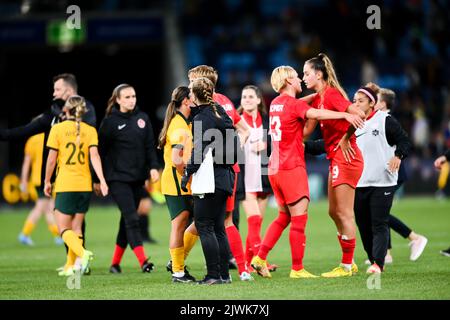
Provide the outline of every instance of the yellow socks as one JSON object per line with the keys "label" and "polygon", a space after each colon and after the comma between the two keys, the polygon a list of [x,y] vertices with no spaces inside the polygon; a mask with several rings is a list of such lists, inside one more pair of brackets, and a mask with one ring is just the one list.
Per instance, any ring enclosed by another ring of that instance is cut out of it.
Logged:
{"label": "yellow socks", "polygon": [[76,233],[69,229],[69,230],[64,231],[62,235],[62,238],[66,244],[69,248],[69,252],[71,249],[75,254],[76,256],[81,257],[82,257],[84,253],[84,249],[82,245],[82,241]]}
{"label": "yellow socks", "polygon": [[48,224],[48,229],[54,237],[60,236],[59,235],[58,229],[56,224],[50,224],[49,226]]}
{"label": "yellow socks", "polygon": [[174,273],[177,272],[184,272],[184,247],[181,247],[177,248],[170,249],[170,253],[172,261],[172,269]]}
{"label": "yellow socks", "polygon": [[186,259],[189,254],[189,253],[195,244],[199,237],[198,235],[195,235],[189,232],[185,232],[183,237],[184,247],[184,259]]}
{"label": "yellow socks", "polygon": [[26,220],[22,230],[22,234],[26,235],[24,236],[29,236],[31,234],[35,227],[35,225],[32,221],[28,220]]}

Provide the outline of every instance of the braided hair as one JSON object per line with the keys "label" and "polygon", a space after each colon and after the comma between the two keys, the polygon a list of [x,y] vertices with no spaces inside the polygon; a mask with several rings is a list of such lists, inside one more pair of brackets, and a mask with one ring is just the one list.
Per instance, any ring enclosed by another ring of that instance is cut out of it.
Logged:
{"label": "braided hair", "polygon": [[76,134],[77,138],[76,142],[78,146],[80,142],[80,124],[82,120],[82,116],[86,113],[87,109],[86,108],[86,103],[84,98],[80,96],[76,95],[72,95],[74,96],[70,96],[66,102],[65,107],[69,113],[70,117],[70,118],[75,119],[76,125]]}
{"label": "braided hair", "polygon": [[205,77],[201,77],[194,80],[191,85],[193,93],[197,99],[201,104],[206,104],[211,106],[217,118],[220,118],[220,116],[217,109],[217,105],[213,98],[214,89],[215,87],[212,81]]}

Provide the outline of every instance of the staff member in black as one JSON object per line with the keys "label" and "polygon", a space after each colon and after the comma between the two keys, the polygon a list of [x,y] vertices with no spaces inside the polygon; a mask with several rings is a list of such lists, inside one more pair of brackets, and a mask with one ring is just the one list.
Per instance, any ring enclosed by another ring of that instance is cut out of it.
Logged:
{"label": "staff member in black", "polygon": [[[356,189],[354,208],[356,222],[358,226],[364,248],[372,265],[367,269],[367,273],[379,273],[383,272],[389,241],[389,223],[390,211],[395,192],[397,190],[398,172],[401,162],[409,153],[411,148],[411,143],[406,133],[395,119],[389,113],[375,109],[378,99],[377,95],[380,89],[377,85],[371,83],[361,88],[355,93],[354,100],[355,105],[367,114],[364,128],[356,130],[357,143],[364,157],[364,169]],[[353,151],[348,143],[341,141],[340,145],[347,161],[351,161]]]}
{"label": "staff member in black", "polygon": [[[214,85],[208,78],[197,78],[190,85],[193,102],[197,107],[192,108],[191,115],[193,119],[193,152],[182,179],[182,190],[187,191],[186,186],[190,178],[200,167],[199,156],[203,159],[209,149],[215,144],[213,150],[214,166],[215,193],[205,194],[203,198],[194,195],[194,222],[200,237],[207,268],[207,275],[197,283],[208,285],[230,283],[228,259],[229,246],[225,231],[224,223],[225,219],[227,197],[233,193],[234,180],[233,163],[226,163],[226,152],[234,152],[226,147],[226,130],[229,129],[229,134],[235,131],[231,120],[227,115],[222,107],[216,104],[213,99]],[[223,139],[221,144],[217,141],[206,141],[205,134],[210,129],[218,129]]]}
{"label": "staff member in black", "polygon": [[[139,225],[139,216],[137,211],[141,197],[141,190],[150,173],[151,179],[156,182],[159,178],[158,167],[153,130],[147,114],[139,110],[136,104],[136,96],[134,88],[127,84],[121,84],[114,89],[106,110],[106,115],[99,128],[99,152],[101,156],[105,177],[110,189],[110,193],[117,204],[121,212],[120,226],[117,236],[115,249],[110,270],[111,273],[121,273],[120,263],[128,243],[136,255],[143,272],[152,272],[154,265],[146,257]],[[96,192],[99,192],[99,183],[94,185]]]}
{"label": "staff member in black", "polygon": [[[78,95],[78,84],[75,75],[68,73],[65,73],[54,76],[53,80],[53,100],[50,107],[27,124],[19,127],[8,129],[0,129],[0,140],[12,140],[30,137],[39,133],[44,133],[44,143],[41,174],[41,183],[40,188],[43,188],[43,183],[45,176],[45,167],[49,149],[45,147],[47,143],[48,136],[53,125],[61,121],[65,120],[65,112],[63,108],[67,99],[71,96]],[[86,105],[86,113],[82,116],[82,121],[91,126],[96,127],[96,116],[95,109],[91,102],[85,99]],[[83,221],[82,228],[82,232],[83,248],[85,244],[85,221]],[[85,270],[85,274],[90,274],[90,269]],[[59,271],[65,267],[56,269]],[[68,250],[66,245],[66,251]]]}

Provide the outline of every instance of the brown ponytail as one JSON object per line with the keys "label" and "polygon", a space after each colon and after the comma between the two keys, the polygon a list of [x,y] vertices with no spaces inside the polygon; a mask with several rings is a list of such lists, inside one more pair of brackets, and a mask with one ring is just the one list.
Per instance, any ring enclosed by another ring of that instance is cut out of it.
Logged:
{"label": "brown ponytail", "polygon": [[175,117],[177,111],[180,107],[184,99],[189,97],[190,92],[189,88],[184,86],[180,86],[173,90],[171,100],[168,105],[166,111],[163,127],[160,133],[159,138],[158,149],[162,149],[166,143],[166,139],[168,128],[172,119]]}
{"label": "brown ponytail", "polygon": [[348,96],[340,84],[337,78],[334,67],[331,61],[327,55],[321,52],[318,56],[311,59],[306,62],[311,66],[314,70],[322,72],[324,81],[331,87],[336,88],[348,101]]}
{"label": "brown ponytail", "polygon": [[207,104],[212,107],[217,118],[220,118],[217,108],[216,103],[213,98],[214,88],[215,87],[212,81],[204,77],[195,79],[192,83],[192,91],[198,101],[202,104]]}

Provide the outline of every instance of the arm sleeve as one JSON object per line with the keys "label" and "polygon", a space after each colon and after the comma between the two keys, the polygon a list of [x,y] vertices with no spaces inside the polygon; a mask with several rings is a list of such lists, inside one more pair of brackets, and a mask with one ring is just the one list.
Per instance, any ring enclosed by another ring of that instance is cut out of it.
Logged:
{"label": "arm sleeve", "polygon": [[94,127],[90,127],[91,131],[90,132],[90,141],[88,147],[94,146],[98,146],[98,136],[97,131]]}
{"label": "arm sleeve", "polygon": [[26,142],[24,150],[24,154],[27,155],[31,155],[32,153],[33,143],[32,145],[32,140],[30,137]]}
{"label": "arm sleeve", "polygon": [[397,120],[391,116],[387,116],[385,124],[387,141],[390,146],[396,146],[395,155],[402,159],[408,156],[411,150],[412,146],[411,142],[407,134],[403,129]]}
{"label": "arm sleeve", "polygon": [[0,136],[0,140],[9,140],[18,139],[31,136],[36,134],[45,132],[51,127],[52,117],[49,113],[43,113],[34,119],[26,125],[14,128],[2,130],[2,134]]}
{"label": "arm sleeve", "polygon": [[329,94],[324,97],[324,104],[329,107],[330,110],[334,110],[340,112],[345,112],[347,109],[352,103],[341,95],[341,94],[337,89],[333,89]]}
{"label": "arm sleeve", "polygon": [[152,126],[149,119],[147,117],[147,130],[145,146],[146,150],[146,155],[147,165],[149,169],[160,169],[160,166],[157,157],[155,146],[155,142],[153,130]]}
{"label": "arm sleeve", "polygon": [[326,153],[324,140],[322,139],[318,139],[320,140],[313,140],[304,141],[305,147],[305,153],[316,156],[319,155]]}
{"label": "arm sleeve", "polygon": [[51,128],[47,142],[47,147],[51,149],[58,150],[59,150],[59,141],[57,135],[57,130],[58,126]]}

